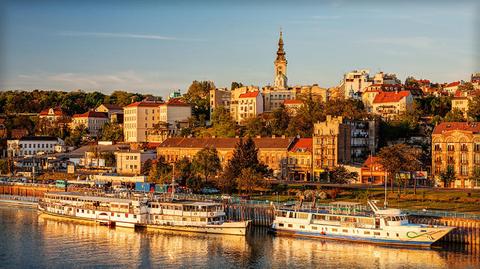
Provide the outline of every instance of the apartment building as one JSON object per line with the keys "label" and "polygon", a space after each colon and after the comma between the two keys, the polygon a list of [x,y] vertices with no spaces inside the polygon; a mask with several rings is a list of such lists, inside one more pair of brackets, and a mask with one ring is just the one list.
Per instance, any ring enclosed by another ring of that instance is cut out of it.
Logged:
{"label": "apartment building", "polygon": [[346,73],[342,82],[344,93],[345,98],[360,98],[361,94],[365,91],[367,87],[371,86],[373,84],[399,84],[402,82],[397,79],[395,74],[380,72],[376,73],[372,78],[370,75],[370,71],[366,69],[356,70]]}
{"label": "apartment building", "polygon": [[293,116],[296,115],[299,109],[304,106],[304,102],[302,100],[298,100],[292,99],[294,100],[284,100],[284,103],[283,103],[288,113]]}
{"label": "apartment building", "polygon": [[367,107],[371,107],[371,112],[375,114],[379,115],[384,119],[393,119],[397,118],[400,114],[404,113],[411,109],[413,105],[413,97],[410,91],[388,92],[382,92],[377,93],[374,98],[372,103],[367,105]]}
{"label": "apartment building", "polygon": [[288,152],[288,157],[287,176],[288,180],[308,181],[312,180],[313,164],[312,160],[313,154],[313,138],[300,138],[295,140],[293,144],[290,148]]}
{"label": "apartment building", "polygon": [[123,117],[124,113],[123,108],[117,105],[111,104],[102,104],[95,109],[96,112],[102,112],[107,114],[110,121],[111,122],[113,122],[121,124],[123,123]]}
{"label": "apartment building", "polygon": [[437,181],[439,185],[443,185],[440,178],[440,174],[447,170],[448,165],[454,168],[456,179],[451,185],[446,187],[453,187],[466,188],[478,186],[476,182],[470,181],[469,178],[474,174],[476,170],[480,169],[480,122],[444,122],[437,125],[434,129],[432,135],[432,175]]}
{"label": "apartment building", "polygon": [[317,179],[321,177],[321,174],[334,167],[340,164],[349,164],[351,160],[351,127],[343,117],[333,117],[328,114],[325,122],[319,122],[314,124],[313,143],[313,164],[314,178]]}
{"label": "apartment building", "polygon": [[115,152],[116,162],[116,170],[118,174],[123,175],[140,175],[142,171],[144,165],[147,160],[156,160],[156,155],[155,151],[131,150],[125,151],[119,151]]}
{"label": "apartment building", "polygon": [[263,102],[262,97],[259,91],[249,92],[239,95],[238,102],[238,112],[237,116],[235,120],[240,123],[249,118],[255,117],[263,112]]}
{"label": "apartment building", "polygon": [[21,157],[35,155],[50,154],[58,152],[62,152],[64,149],[64,141],[60,138],[48,136],[27,136],[19,139],[9,140],[7,142],[7,153],[9,157]]}
{"label": "apartment building", "polygon": [[46,119],[52,122],[57,121],[65,117],[66,116],[63,112],[63,111],[60,107],[57,107],[53,108],[49,108],[42,110],[39,114],[39,118],[42,119]]}
{"label": "apartment building", "polygon": [[93,111],[89,111],[82,114],[77,114],[73,115],[72,120],[70,127],[72,130],[82,125],[86,127],[89,131],[89,135],[95,137],[99,135],[105,123],[107,123],[109,120],[107,113]]}

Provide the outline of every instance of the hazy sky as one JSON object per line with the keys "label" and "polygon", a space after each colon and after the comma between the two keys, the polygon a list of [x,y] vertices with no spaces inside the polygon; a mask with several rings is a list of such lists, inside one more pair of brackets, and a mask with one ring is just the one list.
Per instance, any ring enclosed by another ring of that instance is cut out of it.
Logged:
{"label": "hazy sky", "polygon": [[394,4],[386,4],[382,1],[324,1],[320,2],[294,1],[270,1],[259,4],[254,1],[224,1],[125,2],[67,1],[13,1],[0,3],[0,89],[77,89],[110,91],[119,89],[165,95],[173,89],[186,89],[192,80],[213,80],[218,87],[229,86],[232,81],[261,86],[273,83],[273,67],[280,26],[283,30],[288,67],[287,73],[290,85],[312,84],[317,83],[325,87],[337,85],[345,72],[355,69],[370,69],[372,73],[381,70],[395,73],[403,80],[408,75],[440,82],[468,79],[471,73],[480,70],[479,28],[480,24],[480,1],[398,1]]}

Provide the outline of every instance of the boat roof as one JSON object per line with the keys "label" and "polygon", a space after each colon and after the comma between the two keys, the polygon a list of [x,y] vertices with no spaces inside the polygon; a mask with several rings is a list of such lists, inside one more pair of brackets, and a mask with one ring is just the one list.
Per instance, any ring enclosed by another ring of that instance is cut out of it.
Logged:
{"label": "boat roof", "polygon": [[133,201],[130,199],[118,198],[112,197],[98,196],[88,195],[78,192],[47,192],[46,194],[52,195],[57,195],[74,197],[79,198],[85,198],[94,201],[102,202],[119,203],[129,203]]}
{"label": "boat roof", "polygon": [[156,201],[159,203],[169,205],[183,205],[200,206],[209,206],[220,205],[220,203],[213,202],[197,201],[190,201],[187,200],[183,201],[171,201],[173,202]]}
{"label": "boat roof", "polygon": [[335,205],[350,206],[362,205],[364,204],[356,202],[340,201],[335,201],[337,202],[332,202],[329,204]]}

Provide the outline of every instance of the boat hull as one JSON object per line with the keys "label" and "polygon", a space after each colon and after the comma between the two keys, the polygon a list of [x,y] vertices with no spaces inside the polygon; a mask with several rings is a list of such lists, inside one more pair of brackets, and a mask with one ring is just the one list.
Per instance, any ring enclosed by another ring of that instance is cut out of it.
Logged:
{"label": "boat hull", "polygon": [[222,224],[214,225],[200,225],[196,226],[192,225],[170,225],[152,224],[146,225],[147,229],[156,230],[156,229],[165,230],[176,231],[189,232],[202,233],[215,234],[219,234],[238,235],[243,236],[246,234],[250,221],[242,221],[240,222],[226,222]]}
{"label": "boat hull", "polygon": [[448,233],[453,228],[447,228],[443,235],[436,240],[429,241],[421,240],[399,240],[383,238],[373,238],[361,237],[349,235],[336,234],[332,234],[313,232],[302,231],[281,229],[270,228],[269,231],[277,235],[300,237],[316,238],[318,239],[333,240],[353,242],[384,245],[395,246],[402,246],[424,248],[430,248],[432,244]]}

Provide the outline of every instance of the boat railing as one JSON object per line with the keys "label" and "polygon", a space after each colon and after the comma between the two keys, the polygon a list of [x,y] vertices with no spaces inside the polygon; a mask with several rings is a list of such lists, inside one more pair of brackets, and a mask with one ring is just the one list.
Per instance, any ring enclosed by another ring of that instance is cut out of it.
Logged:
{"label": "boat railing", "polygon": [[318,204],[314,206],[311,204],[305,204],[307,205],[288,207],[279,207],[279,210],[284,210],[302,212],[315,213],[322,214],[344,215],[359,216],[373,216],[373,212],[365,206],[361,205],[357,205],[353,207],[349,206],[344,206],[328,204]]}

